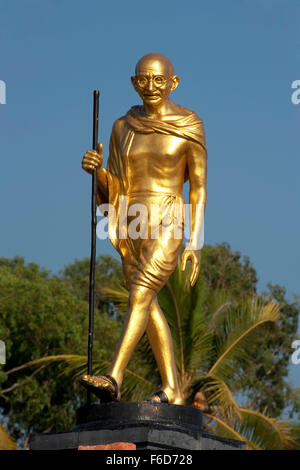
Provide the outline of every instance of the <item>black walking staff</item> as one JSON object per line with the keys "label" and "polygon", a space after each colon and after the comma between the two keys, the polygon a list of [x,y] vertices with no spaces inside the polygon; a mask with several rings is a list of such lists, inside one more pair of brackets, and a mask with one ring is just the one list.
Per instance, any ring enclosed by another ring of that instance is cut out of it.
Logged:
{"label": "black walking staff", "polygon": [[[94,296],[95,276],[96,250],[96,206],[97,184],[97,168],[94,168],[92,175],[92,186],[91,209],[91,246],[90,269],[89,296],[89,321],[88,344],[88,374],[92,376],[92,362],[93,340],[94,318],[94,302],[95,294]],[[93,95],[93,150],[97,150],[98,138],[99,103],[99,90],[94,90]],[[88,404],[91,400],[90,392],[88,392]]]}

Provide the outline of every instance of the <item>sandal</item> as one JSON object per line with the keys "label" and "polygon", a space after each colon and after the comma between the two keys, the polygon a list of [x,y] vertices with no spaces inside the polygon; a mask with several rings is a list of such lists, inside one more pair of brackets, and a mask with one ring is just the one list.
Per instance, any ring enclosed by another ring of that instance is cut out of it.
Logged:
{"label": "sandal", "polygon": [[105,403],[113,401],[119,401],[119,389],[118,385],[116,381],[113,377],[109,375],[93,376],[88,375],[84,375],[80,380],[80,384],[84,387],[90,392],[98,397],[101,401],[101,402]]}
{"label": "sandal", "polygon": [[168,405],[169,401],[168,398],[166,394],[163,390],[159,390],[148,400],[146,401],[153,403],[167,403]]}

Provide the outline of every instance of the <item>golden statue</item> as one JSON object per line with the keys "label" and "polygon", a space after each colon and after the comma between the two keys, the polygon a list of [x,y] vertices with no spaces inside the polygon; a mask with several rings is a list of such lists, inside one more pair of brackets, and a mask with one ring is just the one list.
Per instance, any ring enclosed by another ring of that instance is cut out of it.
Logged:
{"label": "golden statue", "polygon": [[[146,332],[156,360],[162,381],[162,388],[151,397],[150,401],[181,405],[185,402],[177,377],[172,340],[169,327],[157,299],[157,294],[167,281],[177,264],[178,253],[183,239],[183,223],[184,201],[182,197],[183,184],[188,179],[190,184],[189,201],[191,207],[190,240],[182,254],[181,269],[185,269],[188,259],[192,264],[190,279],[191,287],[196,283],[200,267],[200,255],[199,242],[203,224],[206,195],[206,148],[202,120],[193,112],[172,102],[168,95],[177,88],[179,81],[169,60],[161,54],[151,53],[141,58],[136,66],[135,75],[131,79],[134,88],[142,100],[143,106],[133,106],[126,115],[115,121],[111,134],[107,169],[103,168],[102,143],[96,150],[88,150],[83,158],[82,168],[90,174],[97,167],[97,204],[109,203],[115,210],[116,217],[108,216],[110,240],[121,256],[124,273],[130,293],[127,313],[111,367],[107,375],[99,376],[84,375],[80,383],[104,401],[119,400],[124,371],[141,336]],[[130,236],[129,226],[134,214],[131,210],[136,204],[146,207],[149,215],[146,236]],[[158,223],[159,231],[155,230],[153,220],[157,220],[154,207],[168,208],[168,221],[161,213]],[[126,196],[126,218],[122,217],[120,199]],[[126,236],[120,236],[124,228]]]}

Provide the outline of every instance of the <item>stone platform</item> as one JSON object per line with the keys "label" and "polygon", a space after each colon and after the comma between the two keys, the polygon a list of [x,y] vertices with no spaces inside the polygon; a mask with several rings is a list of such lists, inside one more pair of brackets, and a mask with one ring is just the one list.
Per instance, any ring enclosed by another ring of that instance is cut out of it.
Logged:
{"label": "stone platform", "polygon": [[120,402],[111,402],[113,403],[87,405],[77,410],[77,424],[71,431],[65,432],[34,435],[31,439],[30,450],[77,450],[79,446],[92,446],[117,442],[130,442],[136,444],[136,450],[180,450],[184,451],[195,450],[245,450],[245,444],[240,441],[217,437],[209,434],[202,428],[202,415],[201,411],[191,407],[147,402],[132,403]]}

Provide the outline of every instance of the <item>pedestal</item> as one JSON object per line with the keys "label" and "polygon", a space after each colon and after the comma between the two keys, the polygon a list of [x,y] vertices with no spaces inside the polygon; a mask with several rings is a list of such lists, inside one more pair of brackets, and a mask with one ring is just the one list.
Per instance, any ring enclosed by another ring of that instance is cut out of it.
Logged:
{"label": "pedestal", "polygon": [[69,432],[65,432],[33,435],[30,444],[30,450],[77,450],[79,446],[91,446],[107,444],[115,442],[128,442],[136,444],[136,450],[154,449],[159,450],[245,450],[245,444],[240,441],[218,437],[208,434],[202,427],[202,415],[201,411],[191,407],[147,402],[131,403],[114,402],[105,404],[84,406],[77,411],[77,425]]}

